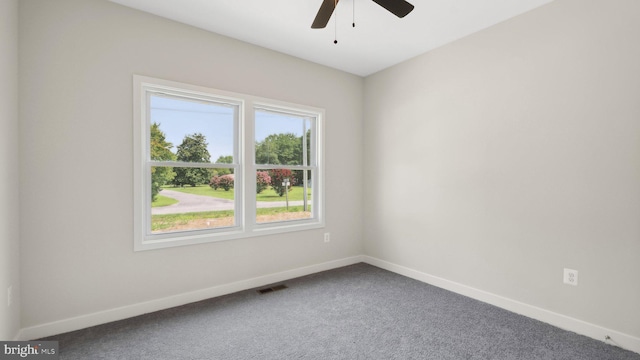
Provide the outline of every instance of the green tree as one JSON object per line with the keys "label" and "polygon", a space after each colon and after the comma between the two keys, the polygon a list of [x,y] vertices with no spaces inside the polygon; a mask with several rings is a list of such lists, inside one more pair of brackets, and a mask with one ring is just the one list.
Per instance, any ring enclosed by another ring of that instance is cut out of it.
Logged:
{"label": "green tree", "polygon": [[271,134],[262,141],[256,143],[256,162],[259,164],[271,164],[294,165],[302,165],[302,137],[299,137],[292,133],[281,133],[279,134]]}
{"label": "green tree", "polygon": [[[286,165],[303,165],[303,138],[292,133],[281,133],[279,134],[272,134],[268,136],[261,142],[256,142],[255,148],[256,150],[256,164]],[[307,156],[307,164],[309,164],[311,143],[310,139],[311,133],[309,129],[306,134]],[[303,172],[297,170],[293,175],[296,179],[296,183],[303,184]]]}
{"label": "green tree", "polygon": [[216,161],[216,163],[222,163],[229,164],[233,163],[233,156],[231,155],[227,155],[225,156],[221,155]]}
{"label": "green tree", "polygon": [[[153,123],[150,128],[150,156],[151,160],[164,161],[172,161],[176,160],[176,156],[170,150],[173,146],[170,142],[166,141],[166,136],[160,128],[160,124],[156,123]],[[155,167],[155,166],[151,168],[151,181],[152,201],[156,200],[162,186],[172,181],[175,175],[172,167]]]}
{"label": "green tree", "polygon": [[[213,176],[221,176],[234,173],[234,169],[223,168],[219,168],[214,170],[213,171]],[[231,155],[223,156],[221,155],[216,161],[216,163],[232,164],[233,162],[233,156]]]}
{"label": "green tree", "polygon": [[281,164],[278,155],[278,145],[273,142],[273,139],[266,139],[260,142],[256,142],[255,148],[256,152],[256,164]]}
{"label": "green tree", "polygon": [[[181,145],[177,146],[177,161],[199,163],[210,163],[210,155],[207,149],[208,144],[204,135],[200,133],[195,133],[190,135],[186,135]],[[172,183],[177,186],[189,185],[193,187],[200,184],[208,184],[213,173],[207,168],[176,167],[174,170],[176,175],[173,179]]]}

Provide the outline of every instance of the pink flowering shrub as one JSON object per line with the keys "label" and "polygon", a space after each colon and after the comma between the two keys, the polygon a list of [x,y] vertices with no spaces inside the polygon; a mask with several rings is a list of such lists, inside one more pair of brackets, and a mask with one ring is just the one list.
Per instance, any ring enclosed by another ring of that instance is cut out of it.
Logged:
{"label": "pink flowering shrub", "polygon": [[268,187],[271,181],[271,177],[269,176],[268,172],[264,171],[257,171],[256,175],[256,193],[258,194],[260,193]]}
{"label": "pink flowering shrub", "polygon": [[210,181],[209,185],[215,190],[217,190],[220,186],[220,177],[216,175],[211,178]]}
{"label": "pink flowering shrub", "polygon": [[224,174],[226,175],[218,176],[213,176],[210,181],[210,186],[215,190],[221,188],[227,191],[234,187],[234,175],[232,174]]}
{"label": "pink flowering shrub", "polygon": [[289,191],[294,184],[295,186],[296,180],[293,176],[292,170],[286,169],[274,169],[269,171],[269,175],[271,178],[270,184],[273,189],[280,195],[278,196],[283,196],[285,192],[285,188],[282,184],[285,178],[288,178],[290,182]]}

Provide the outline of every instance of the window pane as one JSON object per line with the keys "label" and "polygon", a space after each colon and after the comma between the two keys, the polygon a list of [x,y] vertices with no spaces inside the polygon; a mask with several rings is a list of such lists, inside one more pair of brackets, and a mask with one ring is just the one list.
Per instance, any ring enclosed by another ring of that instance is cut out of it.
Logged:
{"label": "window pane", "polygon": [[171,97],[158,95],[150,95],[150,119],[151,135],[150,152],[151,160],[173,161],[207,163],[233,163],[234,145],[234,125],[237,112],[237,106],[218,103],[207,103],[184,98]]}
{"label": "window pane", "polygon": [[[312,218],[312,176],[313,170],[266,169],[262,169],[257,172],[256,190],[257,188],[256,203],[256,223],[264,223]],[[284,182],[289,186],[282,185]]]}
{"label": "window pane", "polygon": [[[312,129],[312,122],[310,118],[293,115],[284,114],[260,110],[256,110],[255,115],[255,158],[256,164],[291,165],[311,165],[312,160],[310,156]],[[306,153],[307,160],[303,159]],[[306,133],[306,139],[302,136]]]}
{"label": "window pane", "polygon": [[[235,222],[234,213],[234,175],[230,169],[187,168],[183,167],[151,167],[151,184],[152,196],[151,211],[151,234],[181,231],[207,229],[234,226]],[[207,174],[209,180],[205,183],[198,182],[195,186],[187,185],[174,185],[172,179],[182,173]]]}

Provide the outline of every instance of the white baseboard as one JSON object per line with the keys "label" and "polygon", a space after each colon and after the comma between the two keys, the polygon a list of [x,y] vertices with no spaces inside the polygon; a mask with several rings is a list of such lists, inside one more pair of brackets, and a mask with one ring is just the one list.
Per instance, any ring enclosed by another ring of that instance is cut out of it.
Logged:
{"label": "white baseboard", "polygon": [[632,351],[640,354],[640,338],[609,329],[577,319],[504,297],[448,280],[418,271],[369,256],[363,256],[363,262],[410,278],[469,297],[507,310],[528,317],[547,323],[562,329],[570,331]]}
{"label": "white baseboard", "polygon": [[[632,351],[640,354],[640,338],[609,329],[534,306],[497,295],[376,258],[362,255],[313,265],[212,287],[173,296],[102,311],[21,329],[15,339],[23,341],[45,337],[81,329],[186,304],[233,293],[316,273],[362,262],[426,283],[535,319],[566,330],[570,331]],[[606,340],[607,335],[610,339]]]}
{"label": "white baseboard", "polygon": [[212,287],[145,302],[102,311],[21,329],[17,336],[17,340],[25,341],[60,334],[110,322],[128,318],[195,302],[240,291],[246,290],[324,271],[363,262],[363,256],[351,257],[290,270]]}

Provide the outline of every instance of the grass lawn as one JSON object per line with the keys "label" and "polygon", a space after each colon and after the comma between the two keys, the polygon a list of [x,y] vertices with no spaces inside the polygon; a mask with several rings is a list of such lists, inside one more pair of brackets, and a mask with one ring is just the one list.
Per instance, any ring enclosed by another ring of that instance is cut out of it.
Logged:
{"label": "grass lawn", "polygon": [[[174,214],[152,215],[152,221],[151,226],[153,232],[174,229],[179,225],[185,225],[191,222],[203,219],[209,219],[230,218],[234,216],[234,210],[223,210],[221,211],[214,211]],[[288,211],[286,207],[268,208],[258,208],[256,216],[275,215],[283,213],[303,212],[303,206],[290,206]]]}
{"label": "grass lawn", "polygon": [[[234,199],[234,193],[233,189],[228,191],[221,189],[215,190],[207,185],[201,185],[194,187],[189,186],[183,187],[164,186],[165,189],[191,194],[208,196],[225,199],[232,200]],[[257,194],[257,201],[285,201],[285,196],[280,197],[276,192],[269,187],[259,194]],[[289,201],[303,200],[303,187],[294,186],[289,192]],[[308,189],[308,198],[311,199],[311,189]]]}
{"label": "grass lawn", "polygon": [[167,206],[178,203],[178,201],[172,198],[167,197],[159,195],[156,196],[156,201],[152,201],[152,207],[162,207]]}
{"label": "grass lawn", "polygon": [[219,218],[234,217],[234,210],[224,210],[222,211],[197,212],[191,213],[165,214],[161,215],[152,215],[151,230],[156,231],[171,229],[178,225],[183,225],[188,223],[188,222],[205,218],[213,218],[211,219]]}

